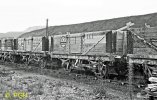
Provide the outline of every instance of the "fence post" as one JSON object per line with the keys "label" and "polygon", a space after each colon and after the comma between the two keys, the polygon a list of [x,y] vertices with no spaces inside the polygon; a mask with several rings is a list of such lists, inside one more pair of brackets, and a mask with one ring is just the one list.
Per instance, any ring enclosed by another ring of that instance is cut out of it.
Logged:
{"label": "fence post", "polygon": [[128,74],[129,84],[129,92],[130,100],[133,100],[133,63],[131,58],[129,56],[128,59],[128,64],[129,62],[128,66],[129,76]]}

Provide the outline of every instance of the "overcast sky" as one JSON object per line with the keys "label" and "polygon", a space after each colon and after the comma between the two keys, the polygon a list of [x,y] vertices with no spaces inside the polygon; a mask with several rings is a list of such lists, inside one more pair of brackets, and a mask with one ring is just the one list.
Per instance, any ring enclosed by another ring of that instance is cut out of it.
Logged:
{"label": "overcast sky", "polygon": [[49,20],[49,25],[53,26],[54,25],[60,25],[71,24],[87,22],[91,21],[108,19],[133,15],[139,15],[144,14],[153,13],[157,12],[157,0],[0,0],[0,33],[4,32],[13,31],[22,31],[29,27],[34,26],[44,26],[46,23],[46,18],[50,19]]}

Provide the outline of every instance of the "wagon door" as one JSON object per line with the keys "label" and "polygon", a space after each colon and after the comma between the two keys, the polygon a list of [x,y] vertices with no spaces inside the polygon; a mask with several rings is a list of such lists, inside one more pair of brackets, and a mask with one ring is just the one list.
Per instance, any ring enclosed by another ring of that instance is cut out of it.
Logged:
{"label": "wagon door", "polygon": [[116,48],[117,54],[125,54],[126,52],[126,50],[127,46],[126,48],[127,44],[127,33],[125,32],[117,32],[117,43]]}
{"label": "wagon door", "polygon": [[24,51],[24,38],[18,38],[18,50],[23,51]]}
{"label": "wagon door", "polygon": [[49,39],[46,37],[42,37],[42,51],[49,51]]}
{"label": "wagon door", "polygon": [[18,48],[18,40],[16,39],[13,40],[14,42],[13,50],[17,50]]}
{"label": "wagon door", "polygon": [[116,52],[116,43],[117,43],[116,39],[117,37],[117,33],[113,33],[111,30],[110,32],[106,33],[106,52],[108,53],[112,53]]}
{"label": "wagon door", "polygon": [[2,51],[5,50],[5,39],[2,39],[1,42],[2,46],[1,44],[1,49]]}
{"label": "wagon door", "polygon": [[133,44],[134,40],[133,42],[133,37],[131,32],[127,31],[127,52],[128,54],[132,54],[133,52]]}
{"label": "wagon door", "polygon": [[108,32],[106,35],[106,52],[108,53],[112,53],[112,32]]}
{"label": "wagon door", "polygon": [[[33,52],[41,52],[43,48],[45,50],[46,50],[43,46],[42,48],[43,44],[43,41],[41,40],[45,40],[41,37],[33,37],[33,45],[32,43],[33,47],[32,48]],[[47,45],[46,43],[45,45]],[[47,46],[46,48],[48,48]],[[48,42],[48,41],[47,40],[47,42]]]}
{"label": "wagon door", "polygon": [[31,37],[27,38],[25,40],[25,50],[28,51],[32,51],[33,46],[32,48],[32,46],[33,38]]}
{"label": "wagon door", "polygon": [[49,37],[49,49],[50,47],[49,51],[52,52],[54,51],[54,37]]}
{"label": "wagon door", "polygon": [[13,48],[13,39],[7,39],[6,42],[6,50],[12,50]]}
{"label": "wagon door", "polygon": [[69,48],[70,51],[68,52],[73,53],[79,53],[77,54],[81,53],[81,49],[82,43],[81,45],[82,41],[82,37],[81,36],[78,36],[74,37],[69,37],[69,43],[70,41],[69,45],[70,43]]}

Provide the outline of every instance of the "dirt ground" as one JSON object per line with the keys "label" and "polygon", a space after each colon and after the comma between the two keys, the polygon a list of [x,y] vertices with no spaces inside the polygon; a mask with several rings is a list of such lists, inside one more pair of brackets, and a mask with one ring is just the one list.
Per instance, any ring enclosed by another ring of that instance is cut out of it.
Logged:
{"label": "dirt ground", "polygon": [[[33,73],[29,71],[19,70],[16,69],[9,66],[0,65],[0,100],[6,100],[10,99],[15,100],[61,100],[130,100],[128,94],[123,91],[120,91],[116,89],[110,88],[112,85],[104,83],[99,85],[93,85],[92,84],[94,84],[93,81],[99,83],[99,81],[95,80],[91,81],[91,84],[87,84],[84,82],[89,82],[87,78],[83,78],[87,80],[82,82],[80,77],[73,74],[67,74],[70,76],[68,77],[66,75],[62,75],[61,72],[57,72],[55,71],[51,72],[52,74],[57,73],[55,77],[53,77],[46,75],[41,75],[38,73]],[[67,79],[73,76],[73,80]],[[50,74],[50,70],[45,73]],[[63,78],[62,76],[67,77],[67,78]],[[77,76],[78,80],[76,78]],[[136,100],[138,99],[133,99]]]}

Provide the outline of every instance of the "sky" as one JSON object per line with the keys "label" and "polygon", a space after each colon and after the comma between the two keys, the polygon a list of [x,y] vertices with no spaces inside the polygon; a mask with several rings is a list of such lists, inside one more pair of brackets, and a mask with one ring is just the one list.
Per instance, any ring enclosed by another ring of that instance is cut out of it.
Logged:
{"label": "sky", "polygon": [[0,33],[3,33],[11,31],[22,31],[29,27],[36,26],[45,26],[46,24],[46,20],[48,17],[50,26],[59,25],[75,24],[79,23],[88,22],[92,21],[109,19],[113,18],[129,16],[134,15],[139,15],[153,13],[157,12],[157,0],[0,0]]}

